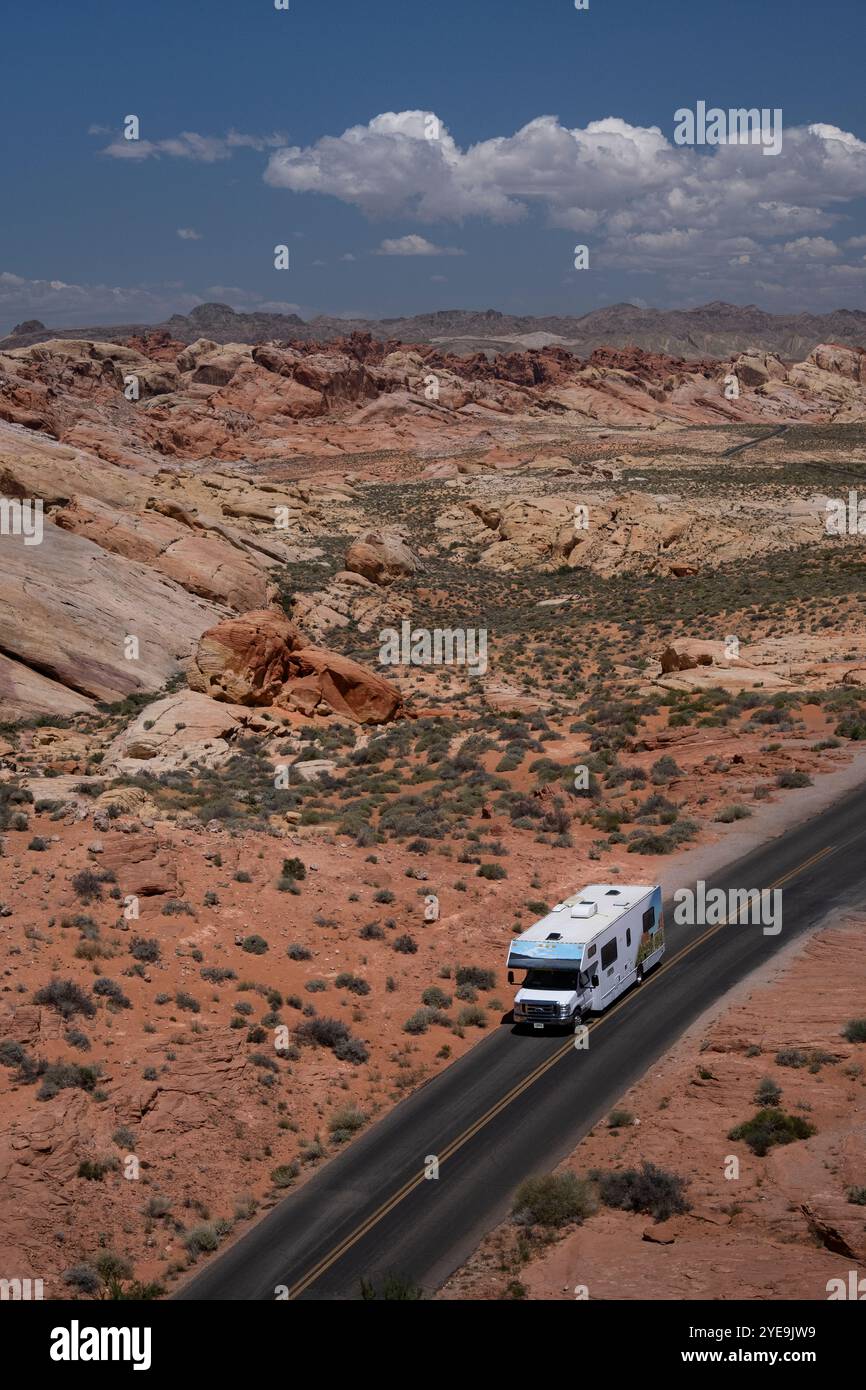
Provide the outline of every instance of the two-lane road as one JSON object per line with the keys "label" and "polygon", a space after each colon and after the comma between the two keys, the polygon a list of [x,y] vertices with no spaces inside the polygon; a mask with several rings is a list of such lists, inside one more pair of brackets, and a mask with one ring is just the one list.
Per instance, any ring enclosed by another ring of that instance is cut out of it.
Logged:
{"label": "two-lane road", "polygon": [[[660,968],[590,1025],[589,1047],[578,1051],[571,1036],[521,1035],[504,1023],[460,1060],[417,1090],[205,1267],[174,1296],[180,1299],[272,1300],[282,1285],[292,1298],[340,1299],[358,1297],[360,1281],[393,1270],[432,1291],[455,1269],[507,1210],[515,1188],[528,1174],[551,1169],[706,1007],[799,935],[825,920],[832,910],[866,903],[866,789],[861,789],[712,878],[711,887],[784,890],[783,930],[777,936],[765,935],[760,926],[731,924],[701,928],[675,925],[669,904],[666,913],[667,952]],[[427,1177],[431,1157],[439,1161],[439,1177]]]}

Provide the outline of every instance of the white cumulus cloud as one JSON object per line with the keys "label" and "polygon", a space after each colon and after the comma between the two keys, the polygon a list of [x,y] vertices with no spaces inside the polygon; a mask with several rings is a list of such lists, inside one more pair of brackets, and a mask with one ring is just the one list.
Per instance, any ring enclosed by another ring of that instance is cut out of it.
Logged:
{"label": "white cumulus cloud", "polygon": [[466,254],[460,248],[446,246],[438,246],[419,234],[409,234],[402,237],[393,239],[384,239],[375,253],[384,256],[458,256]]}

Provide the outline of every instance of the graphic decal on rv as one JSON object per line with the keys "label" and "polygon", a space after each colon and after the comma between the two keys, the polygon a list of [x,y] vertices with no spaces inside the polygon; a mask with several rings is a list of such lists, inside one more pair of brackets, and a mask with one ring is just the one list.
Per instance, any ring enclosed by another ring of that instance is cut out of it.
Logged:
{"label": "graphic decal on rv", "polygon": [[584,946],[564,941],[545,940],[534,942],[523,941],[512,943],[509,949],[507,964],[510,968],[521,969],[529,966],[541,964],[551,968],[574,968],[582,958]]}
{"label": "graphic decal on rv", "polygon": [[657,888],[650,906],[643,915],[642,934],[638,950],[636,962],[638,966],[651,954],[657,950],[664,947],[665,942],[664,933],[664,923],[660,888]]}

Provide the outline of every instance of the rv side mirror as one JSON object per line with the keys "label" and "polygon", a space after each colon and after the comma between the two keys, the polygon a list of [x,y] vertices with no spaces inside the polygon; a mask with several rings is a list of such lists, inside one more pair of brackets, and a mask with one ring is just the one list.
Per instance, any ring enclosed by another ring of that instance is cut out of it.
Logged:
{"label": "rv side mirror", "polygon": [[593,988],[598,988],[599,984],[599,979],[597,975],[593,975],[591,982]]}
{"label": "rv side mirror", "polygon": [[514,985],[514,976],[513,971],[509,970],[507,978],[510,985]]}

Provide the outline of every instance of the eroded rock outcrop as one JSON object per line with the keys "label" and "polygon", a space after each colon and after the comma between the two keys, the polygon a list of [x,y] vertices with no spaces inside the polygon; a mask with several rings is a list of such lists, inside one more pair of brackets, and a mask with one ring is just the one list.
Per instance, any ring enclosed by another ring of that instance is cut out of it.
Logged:
{"label": "eroded rock outcrop", "polygon": [[397,689],[364,666],[348,658],[308,645],[305,637],[291,621],[275,610],[258,610],[221,623],[203,634],[189,667],[188,681],[191,688],[219,701],[227,701],[244,706],[268,706],[310,714],[333,713],[363,724],[384,723],[404,712],[402,696]]}
{"label": "eroded rock outcrop", "polygon": [[375,584],[386,585],[401,577],[414,573],[418,562],[401,535],[391,530],[367,531],[357,538],[347,550],[344,564],[347,571],[358,573]]}

